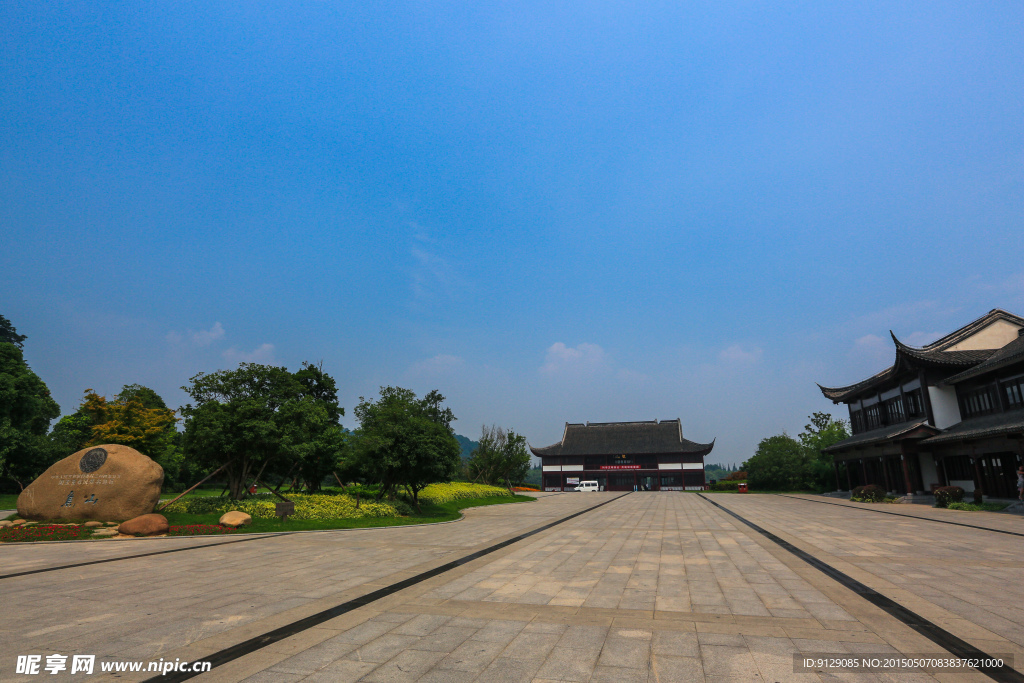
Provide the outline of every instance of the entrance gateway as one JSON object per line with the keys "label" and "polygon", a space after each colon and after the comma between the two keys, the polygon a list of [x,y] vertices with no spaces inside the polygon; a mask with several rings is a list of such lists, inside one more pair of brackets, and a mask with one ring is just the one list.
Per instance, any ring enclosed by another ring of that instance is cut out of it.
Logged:
{"label": "entrance gateway", "polygon": [[531,451],[542,460],[543,486],[545,491],[573,491],[579,481],[596,480],[602,490],[616,491],[651,490],[701,490],[705,488],[704,457],[712,451],[715,442],[697,443],[683,438],[680,419],[660,421],[592,423],[566,423],[561,442],[542,448],[531,447]]}

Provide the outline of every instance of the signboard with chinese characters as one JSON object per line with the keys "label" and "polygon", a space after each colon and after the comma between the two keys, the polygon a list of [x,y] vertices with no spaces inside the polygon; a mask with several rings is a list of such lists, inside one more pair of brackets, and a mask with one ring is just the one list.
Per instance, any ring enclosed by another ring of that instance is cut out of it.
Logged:
{"label": "signboard with chinese characters", "polygon": [[569,485],[578,485],[580,481],[578,477],[571,477],[566,479],[566,484]]}
{"label": "signboard with chinese characters", "polygon": [[602,470],[637,470],[641,469],[641,465],[603,465],[599,467]]}

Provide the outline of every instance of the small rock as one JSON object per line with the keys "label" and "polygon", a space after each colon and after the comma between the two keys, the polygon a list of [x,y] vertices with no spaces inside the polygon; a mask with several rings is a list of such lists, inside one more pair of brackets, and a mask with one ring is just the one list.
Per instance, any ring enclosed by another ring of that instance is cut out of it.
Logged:
{"label": "small rock", "polygon": [[11,522],[15,525],[19,525],[23,524],[27,521],[24,519],[18,518],[20,519],[16,519]]}
{"label": "small rock", "polygon": [[117,535],[118,533],[117,529],[105,528],[101,528],[93,532],[92,537],[95,538],[111,537]]}
{"label": "small rock", "polygon": [[219,521],[220,525],[236,528],[242,526],[251,524],[252,520],[251,516],[246,513],[238,511],[230,511],[221,516]]}
{"label": "small rock", "polygon": [[9,520],[4,520],[0,521],[0,528],[9,527],[9,526],[13,526],[13,522]]}
{"label": "small rock", "polygon": [[98,527],[103,525],[103,523],[98,521],[88,521],[82,526],[89,527]]}
{"label": "small rock", "polygon": [[119,525],[119,522],[106,522],[105,524],[108,526],[115,526],[115,527]]}
{"label": "small rock", "polygon": [[154,513],[150,513],[136,517],[120,524],[118,528],[121,534],[132,536],[153,536],[166,533],[169,529],[169,524],[166,518],[162,515]]}

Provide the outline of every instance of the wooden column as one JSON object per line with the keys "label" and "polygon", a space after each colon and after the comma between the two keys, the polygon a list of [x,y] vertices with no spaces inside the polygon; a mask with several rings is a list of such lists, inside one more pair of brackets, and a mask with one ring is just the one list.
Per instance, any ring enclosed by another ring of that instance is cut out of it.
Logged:
{"label": "wooden column", "polygon": [[835,478],[836,480],[837,492],[842,490],[841,487],[839,477],[838,464],[834,459],[833,461]]}
{"label": "wooden column", "polygon": [[844,462],[846,472],[846,476],[848,485],[848,490],[852,490],[852,482],[850,474],[850,468],[849,461],[847,458]]}
{"label": "wooden column", "polygon": [[900,453],[905,489],[908,495],[914,495],[914,490],[911,481],[909,466],[907,459],[907,455],[905,446],[905,442],[900,442]]}
{"label": "wooden column", "polygon": [[940,485],[944,487],[949,486],[949,481],[947,476],[943,459],[937,458],[936,459],[933,454],[933,458],[936,463],[936,467],[938,472],[940,481]]}
{"label": "wooden column", "polygon": [[972,445],[970,455],[974,469],[975,481],[976,490],[981,490],[981,495],[985,496],[985,489],[978,457],[976,451],[976,447]]}

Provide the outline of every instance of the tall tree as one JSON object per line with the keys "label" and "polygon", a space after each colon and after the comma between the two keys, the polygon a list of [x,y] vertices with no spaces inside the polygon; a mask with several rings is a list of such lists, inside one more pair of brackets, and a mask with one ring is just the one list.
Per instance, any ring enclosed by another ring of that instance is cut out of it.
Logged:
{"label": "tall tree", "polygon": [[306,435],[300,439],[292,439],[295,444],[292,450],[293,468],[308,493],[320,490],[323,481],[339,468],[345,470],[344,461],[348,458],[349,444],[346,431],[341,427],[339,420],[345,409],[339,406],[335,380],[323,370],[322,363],[315,365],[304,361],[301,369],[293,374],[301,387],[300,394],[303,400],[302,406],[309,416],[305,423]]}
{"label": "tall tree", "polygon": [[835,484],[835,473],[832,456],[823,450],[849,437],[850,433],[846,422],[842,420],[835,420],[831,414],[819,412],[815,412],[809,418],[809,424],[805,425],[804,431],[799,434],[798,438],[807,455],[809,478],[817,489],[826,490],[832,488]]}
{"label": "tall tree", "polygon": [[756,453],[741,466],[748,474],[748,480],[752,488],[764,490],[778,489],[787,490],[801,490],[809,488],[808,475],[808,456],[806,450],[802,448],[800,442],[784,433],[763,439],[759,444]]}
{"label": "tall tree", "polygon": [[337,456],[338,441],[328,433],[337,423],[338,409],[333,379],[307,363],[299,373],[292,374],[285,368],[242,362],[237,369],[197,374],[184,389],[194,401],[180,408],[185,421],[184,445],[186,456],[210,468],[227,464],[226,472],[231,496],[236,499],[242,497],[248,484],[271,473],[286,474],[304,463],[318,472],[329,473]]}
{"label": "tall tree", "polygon": [[15,345],[19,350],[23,350],[23,343],[27,337],[23,335],[18,334],[14,326],[9,319],[0,314],[0,343],[5,342]]}
{"label": "tall tree", "polygon": [[450,481],[459,468],[461,449],[450,426],[455,417],[449,408],[443,407],[444,397],[435,389],[419,400],[411,390],[395,387],[381,387],[379,400],[375,402],[361,397],[355,413],[361,425],[357,434],[356,455],[362,471],[368,479],[381,484],[379,498],[403,488],[408,492],[414,505],[419,509],[418,493],[430,483]]}
{"label": "tall tree", "polygon": [[47,386],[31,369],[25,361],[19,344],[0,340],[0,478],[14,479],[22,488],[51,464],[45,437],[51,421],[60,415],[60,408],[51,396]]}
{"label": "tall tree", "polygon": [[468,463],[468,471],[471,478],[488,484],[509,486],[510,491],[514,484],[521,484],[529,471],[530,465],[530,456],[527,450],[525,437],[517,434],[512,430],[506,431],[499,426],[483,427],[479,444],[472,454]]}

